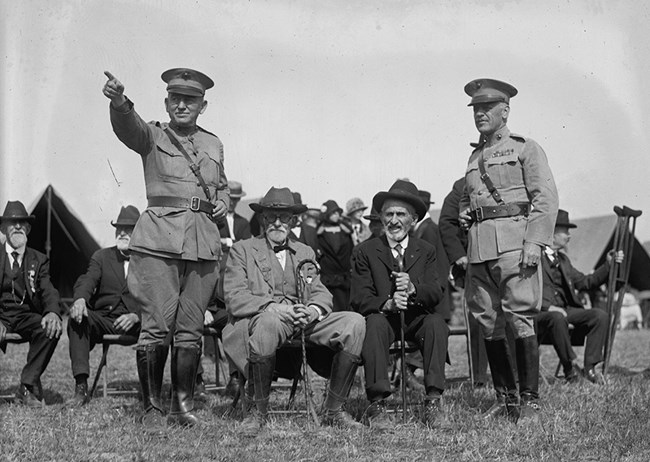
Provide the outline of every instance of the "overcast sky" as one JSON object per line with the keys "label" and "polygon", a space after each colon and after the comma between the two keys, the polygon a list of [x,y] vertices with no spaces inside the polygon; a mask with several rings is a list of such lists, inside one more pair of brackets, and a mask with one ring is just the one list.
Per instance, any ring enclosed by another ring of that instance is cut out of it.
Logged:
{"label": "overcast sky", "polygon": [[103,246],[112,243],[112,221],[122,205],[133,204],[143,210],[146,202],[140,157],[121,144],[111,131],[107,99],[101,94],[106,69],[119,77],[144,120],[168,120],[164,109],[165,85],[159,75],[170,67],[193,67],[211,76],[216,86],[205,94],[210,104],[198,123],[224,142],[227,177],[241,181],[249,197],[260,197],[272,186],[287,186],[302,193],[303,201],[312,207],[332,198],[342,206],[355,195],[369,204],[375,192],[388,189],[396,177],[408,177],[440,204],[454,181],[462,175],[477,134],[463,86],[476,77],[492,77],[510,82],[520,91],[511,101],[510,130],[534,139],[546,150],[560,193],[560,205],[575,218],[611,214],[613,204],[648,209],[638,222],[638,237],[650,240],[648,199],[650,96],[646,83],[650,76],[650,3],[642,0],[610,1],[386,1],[306,1],[107,0],[0,1],[3,24],[0,59],[0,204],[19,199],[29,205],[51,183]]}

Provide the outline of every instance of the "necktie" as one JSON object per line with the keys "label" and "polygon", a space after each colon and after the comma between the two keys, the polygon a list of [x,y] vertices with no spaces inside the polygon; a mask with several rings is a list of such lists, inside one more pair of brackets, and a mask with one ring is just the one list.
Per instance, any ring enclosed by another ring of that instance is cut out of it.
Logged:
{"label": "necktie", "polygon": [[11,254],[13,258],[12,271],[15,272],[13,273],[18,272],[20,266],[19,263],[18,259],[19,255],[18,252],[15,251],[11,253]]}
{"label": "necktie", "polygon": [[402,272],[404,268],[404,263],[403,250],[402,245],[398,243],[394,248],[397,253],[397,255],[395,259],[398,267],[398,271]]}
{"label": "necktie", "polygon": [[287,250],[294,254],[297,252],[287,244],[289,243],[284,243],[286,244],[278,245],[273,247],[273,251],[276,253],[280,252],[283,250]]}

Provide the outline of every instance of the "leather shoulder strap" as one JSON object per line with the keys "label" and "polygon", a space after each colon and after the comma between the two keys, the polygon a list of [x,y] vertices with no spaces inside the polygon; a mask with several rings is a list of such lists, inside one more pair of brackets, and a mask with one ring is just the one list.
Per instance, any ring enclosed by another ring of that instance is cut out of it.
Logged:
{"label": "leather shoulder strap", "polygon": [[208,187],[203,178],[200,172],[200,167],[194,163],[189,155],[175,136],[171,132],[168,127],[163,130],[169,138],[172,143],[181,153],[185,158],[189,164],[190,169],[195,176],[198,180],[209,202],[211,199]]}
{"label": "leather shoulder strap", "polygon": [[482,152],[478,160],[478,167],[481,174],[480,177],[488,189],[490,193],[498,204],[503,204],[505,203],[501,196],[499,192],[494,185],[489,175],[486,170],[485,165],[485,160]]}

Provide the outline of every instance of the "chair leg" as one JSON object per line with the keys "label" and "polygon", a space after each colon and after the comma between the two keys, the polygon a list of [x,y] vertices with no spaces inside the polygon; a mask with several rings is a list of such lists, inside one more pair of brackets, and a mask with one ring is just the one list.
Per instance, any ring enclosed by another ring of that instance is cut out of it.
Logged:
{"label": "chair leg", "polygon": [[303,378],[300,372],[298,372],[294,377],[290,392],[290,394],[288,402],[286,408],[289,409],[292,407],[295,400],[295,394],[296,394],[299,381]]}
{"label": "chair leg", "polygon": [[469,324],[469,316],[467,307],[466,300],[463,293],[462,301],[463,305],[463,311],[466,329],[466,345],[468,360],[469,371],[470,383],[473,390],[474,388],[474,372],[472,356],[471,349],[471,332]]}
{"label": "chair leg", "polygon": [[[102,344],[103,349],[103,353],[99,365],[93,381],[93,385],[90,392],[90,397],[93,397],[99,380],[102,374],[103,369],[106,365],[108,352],[110,345],[105,343]],[[104,397],[106,397],[106,380],[104,376],[104,383],[103,381],[104,389]]]}

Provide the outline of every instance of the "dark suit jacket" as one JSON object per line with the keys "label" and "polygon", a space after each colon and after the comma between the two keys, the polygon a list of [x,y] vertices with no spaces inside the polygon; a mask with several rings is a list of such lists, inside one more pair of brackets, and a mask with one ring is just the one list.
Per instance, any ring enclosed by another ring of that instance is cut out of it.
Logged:
{"label": "dark suit jacket", "polygon": [[[562,252],[558,252],[559,266],[562,278],[564,292],[567,298],[567,302],[568,306],[583,308],[583,307],[577,296],[579,291],[584,290],[589,290],[598,287],[606,281],[608,276],[609,265],[606,263],[597,268],[591,275],[585,275],[573,267],[568,256]],[[543,292],[542,311],[547,311],[549,307],[554,304],[555,298],[554,294],[556,289],[551,274],[551,264],[547,255],[543,253],[542,261],[543,273]]]}
{"label": "dark suit jacket", "polygon": [[[351,305],[353,310],[365,316],[379,312],[386,301],[393,295],[393,282],[390,274],[394,269],[394,261],[389,245],[385,236],[368,239],[356,247],[352,261]],[[406,315],[410,318],[426,313],[438,312],[447,320],[450,316],[449,307],[439,305],[442,292],[437,271],[435,247],[425,241],[411,237],[404,256],[405,270],[409,275],[416,288],[415,300],[408,307]]]}
{"label": "dark suit jacket", "polygon": [[92,256],[87,271],[78,278],[74,286],[74,301],[82,297],[92,310],[106,314],[118,309],[121,314],[128,311],[140,315],[140,308],[136,301],[129,293],[124,272],[124,262],[116,246],[98,250]]}
{"label": "dark suit jacket", "polygon": [[[43,316],[51,312],[57,314],[60,318],[63,313],[58,292],[51,283],[49,272],[49,259],[43,254],[33,249],[27,247],[24,255],[22,268],[26,292],[25,303],[30,307],[31,311],[41,314]],[[0,253],[0,268],[4,268],[8,257],[3,247]],[[0,273],[0,286],[2,285],[4,276],[3,269]]]}
{"label": "dark suit jacket", "polygon": [[235,241],[237,241],[250,238],[252,236],[250,223],[242,216],[236,213],[234,215],[233,226],[234,236],[231,236],[229,230],[227,222],[225,218],[219,222],[219,231],[220,237],[231,237]]}
{"label": "dark suit jacket", "polygon": [[460,228],[458,217],[459,215],[459,205],[465,183],[464,177],[455,182],[450,193],[445,198],[443,203],[439,220],[439,229],[442,242],[448,256],[449,262],[453,264],[460,258],[467,255],[467,233]]}

